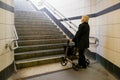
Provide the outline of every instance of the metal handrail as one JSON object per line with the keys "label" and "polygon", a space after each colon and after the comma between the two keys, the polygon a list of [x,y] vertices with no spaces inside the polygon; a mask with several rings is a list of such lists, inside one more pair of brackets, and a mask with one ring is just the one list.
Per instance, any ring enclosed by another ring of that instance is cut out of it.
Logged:
{"label": "metal handrail", "polygon": [[17,40],[18,42],[18,37],[15,26],[13,27],[12,28],[13,32],[12,30],[13,39],[8,42],[5,46],[6,50],[8,47],[10,51],[12,51],[16,49],[17,47],[18,49],[18,44]]}
{"label": "metal handrail", "polygon": [[[14,37],[14,38],[12,42],[16,44],[15,45],[12,49],[11,47],[11,50],[14,50],[18,48],[18,38],[19,40],[18,36],[15,26],[13,27]],[[17,71],[16,65],[15,62],[15,58],[14,61],[14,69],[16,73]]]}
{"label": "metal handrail", "polygon": [[99,44],[99,39],[95,37],[91,36],[90,35],[89,39],[93,38],[94,40],[94,42],[89,43],[91,44],[95,44],[97,47]]}
{"label": "metal handrail", "polygon": [[[50,4],[47,1],[44,2],[45,5],[49,8],[49,9],[54,12],[54,14],[56,14],[58,17],[61,18],[62,21],[63,21],[71,28],[76,32],[77,30],[75,28],[78,28],[74,23],[71,22],[71,20],[67,18]],[[70,24],[72,24],[71,26]],[[75,26],[73,27],[73,26]],[[76,27],[74,28],[74,27]],[[58,13],[58,14],[57,13]],[[67,21],[66,21],[67,20]]]}
{"label": "metal handrail", "polygon": [[[45,5],[49,8],[49,9],[54,12],[54,14],[56,14],[61,20],[64,21],[69,27],[72,28],[76,33],[77,29],[75,29],[75,28],[78,28],[74,23],[71,22],[71,20],[69,18],[67,18],[50,4],[47,1],[44,2]],[[89,38],[94,38],[95,40],[94,43],[91,43],[91,44],[96,44],[97,47],[99,45],[99,41],[98,38],[91,36]],[[72,24],[72,26],[70,24]],[[69,21],[67,22],[67,21]],[[68,23],[68,22],[70,22]],[[75,26],[73,27],[73,26]],[[74,27],[76,27],[74,28]],[[58,14],[57,13],[58,13]],[[63,19],[64,18],[64,19]],[[66,21],[67,20],[67,21]]]}
{"label": "metal handrail", "polygon": [[18,39],[19,39],[17,34],[15,26],[13,27],[14,37],[14,38],[12,42],[16,43],[15,44],[15,46],[11,49],[16,50],[14,49],[18,48]]}
{"label": "metal handrail", "polygon": [[[13,41],[10,40],[5,46],[6,50],[7,48],[11,51],[16,50],[14,49],[18,48],[18,44],[17,40],[18,42],[18,37],[15,26],[11,29],[14,30],[12,32],[14,36],[13,38],[15,38],[11,40]],[[15,58],[14,61],[14,68],[17,73],[17,69],[15,63]],[[14,45],[14,46],[13,47],[13,45]]]}

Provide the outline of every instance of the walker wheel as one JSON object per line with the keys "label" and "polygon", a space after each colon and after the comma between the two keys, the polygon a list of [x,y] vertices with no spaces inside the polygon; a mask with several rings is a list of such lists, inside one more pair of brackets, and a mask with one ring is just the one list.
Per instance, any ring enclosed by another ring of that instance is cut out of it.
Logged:
{"label": "walker wheel", "polygon": [[65,57],[61,57],[61,64],[62,66],[66,66],[68,62]]}
{"label": "walker wheel", "polygon": [[80,70],[79,69],[77,66],[77,64],[73,63],[72,64],[72,68],[76,71]]}
{"label": "walker wheel", "polygon": [[89,66],[90,64],[90,63],[89,59],[86,59],[86,66]]}

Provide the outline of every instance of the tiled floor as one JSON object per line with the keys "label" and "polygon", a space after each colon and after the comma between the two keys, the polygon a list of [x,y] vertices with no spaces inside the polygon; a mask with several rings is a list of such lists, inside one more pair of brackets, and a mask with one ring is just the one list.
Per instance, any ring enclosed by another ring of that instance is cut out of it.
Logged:
{"label": "tiled floor", "polygon": [[13,73],[13,75],[7,80],[15,80],[23,78],[32,76],[37,75],[44,74],[50,72],[61,70],[70,68],[70,64],[66,65],[68,66],[63,66],[59,63],[55,63],[53,64],[49,64],[41,66],[32,67],[23,69],[17,71],[17,73]]}
{"label": "tiled floor", "polygon": [[73,69],[69,69],[71,68],[71,64],[69,63],[65,66],[63,66],[59,63],[50,64],[41,66],[33,67],[20,70],[18,70],[16,74],[15,72],[8,80],[118,80],[116,79],[98,63],[94,61],[94,63],[93,61],[87,69],[81,69],[78,71],[74,71]]}

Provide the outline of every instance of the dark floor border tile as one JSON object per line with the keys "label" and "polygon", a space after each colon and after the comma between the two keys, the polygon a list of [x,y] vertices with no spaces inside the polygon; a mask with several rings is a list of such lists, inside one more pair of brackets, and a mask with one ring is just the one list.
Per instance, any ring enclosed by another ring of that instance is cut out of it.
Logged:
{"label": "dark floor border tile", "polygon": [[14,7],[11,6],[1,1],[0,2],[0,8],[7,10],[7,11],[14,12]]}
{"label": "dark floor border tile", "polygon": [[102,67],[103,66],[113,75],[119,80],[120,80],[120,67],[117,66],[111,62],[104,58],[98,54],[97,53],[96,58],[99,63],[101,63]]}
{"label": "dark floor border tile", "polygon": [[85,50],[85,55],[91,59],[96,60],[96,53],[94,52],[92,52],[88,49]]}
{"label": "dark floor border tile", "polygon": [[88,57],[92,59],[97,60],[97,62],[98,62],[106,69],[114,76],[119,80],[120,80],[120,67],[117,66],[111,62],[104,58],[98,54],[90,51],[90,50],[87,49],[85,53],[87,56]]}
{"label": "dark floor border tile", "polygon": [[7,80],[7,78],[11,76],[14,71],[14,62],[11,64],[3,70],[1,71],[0,72],[0,80]]}

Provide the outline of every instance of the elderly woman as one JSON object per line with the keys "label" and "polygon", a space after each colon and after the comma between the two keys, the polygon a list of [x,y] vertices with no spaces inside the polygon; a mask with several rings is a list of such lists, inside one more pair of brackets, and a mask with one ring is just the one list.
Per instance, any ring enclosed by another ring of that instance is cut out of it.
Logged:
{"label": "elderly woman", "polygon": [[86,68],[87,66],[86,65],[85,54],[84,56],[85,49],[89,48],[89,34],[90,30],[88,22],[89,18],[88,16],[82,16],[81,21],[82,22],[79,26],[78,30],[75,35],[73,39],[70,39],[71,42],[72,40],[75,44],[75,46],[78,50],[79,54],[78,65],[76,65],[80,68]]}

